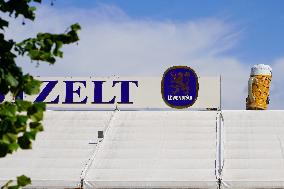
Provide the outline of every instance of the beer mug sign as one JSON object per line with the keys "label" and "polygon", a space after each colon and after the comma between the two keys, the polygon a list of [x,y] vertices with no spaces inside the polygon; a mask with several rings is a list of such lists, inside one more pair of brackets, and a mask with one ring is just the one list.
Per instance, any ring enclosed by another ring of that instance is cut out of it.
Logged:
{"label": "beer mug sign", "polygon": [[246,99],[246,109],[249,110],[266,110],[269,103],[269,92],[270,84],[272,77],[272,70],[270,66],[262,64],[257,64],[252,67],[250,77],[248,83],[248,96]]}

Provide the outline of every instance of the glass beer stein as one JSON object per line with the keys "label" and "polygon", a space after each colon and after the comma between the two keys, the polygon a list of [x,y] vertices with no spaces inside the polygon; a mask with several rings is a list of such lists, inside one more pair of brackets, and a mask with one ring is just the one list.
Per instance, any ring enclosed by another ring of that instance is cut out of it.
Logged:
{"label": "glass beer stein", "polygon": [[246,109],[249,110],[266,110],[270,100],[269,97],[269,92],[270,84],[272,77],[272,70],[270,66],[262,64],[257,64],[252,67],[250,77],[248,83],[248,96],[246,99]]}

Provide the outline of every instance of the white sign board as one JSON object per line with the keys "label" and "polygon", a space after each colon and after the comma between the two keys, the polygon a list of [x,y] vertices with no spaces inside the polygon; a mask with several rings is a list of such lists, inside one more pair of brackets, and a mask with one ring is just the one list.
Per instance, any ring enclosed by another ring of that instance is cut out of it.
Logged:
{"label": "white sign board", "polygon": [[[23,98],[26,100],[35,101],[43,101],[47,103],[47,108],[72,109],[116,109],[114,108],[123,109],[161,109],[170,108],[163,100],[161,92],[161,77],[81,77],[38,77],[39,80],[43,81],[41,91],[38,95],[28,96],[24,94]],[[198,77],[199,85],[198,97],[195,103],[189,108],[204,109],[208,108],[211,109],[220,109],[220,77]]]}

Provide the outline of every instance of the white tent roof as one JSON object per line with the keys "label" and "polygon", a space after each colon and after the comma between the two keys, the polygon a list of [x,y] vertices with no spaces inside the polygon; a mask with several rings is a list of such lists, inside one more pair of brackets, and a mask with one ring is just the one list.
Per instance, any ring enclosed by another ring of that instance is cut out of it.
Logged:
{"label": "white tent roof", "polygon": [[[284,188],[284,111],[222,111],[224,119],[223,124],[219,125],[217,111],[115,111],[115,113],[111,111],[48,111],[45,115],[44,125],[46,130],[39,134],[31,150],[21,150],[4,158],[0,158],[0,184],[17,176],[24,174],[32,178],[33,185],[28,187],[39,188],[74,188],[80,186],[82,178],[84,188],[132,188],[136,187],[145,188],[217,188],[219,177],[222,182],[221,188]],[[97,145],[93,144],[97,139],[98,130],[104,130],[105,139]],[[218,171],[219,162],[224,162],[220,176]]]}
{"label": "white tent roof", "polygon": [[160,112],[149,112],[120,112],[114,116],[109,129],[103,142],[99,148],[93,162],[86,175],[85,182],[85,186],[91,188],[114,188],[118,187],[135,188],[139,187],[148,188],[160,188],[164,187],[169,188],[187,187],[198,188],[216,188],[215,163],[216,152],[215,148],[216,144],[216,135],[215,128],[216,112],[168,112],[164,111]]}
{"label": "white tent roof", "polygon": [[224,111],[224,145],[224,159],[223,180],[225,188],[284,188],[284,111]]}
{"label": "white tent roof", "polygon": [[80,176],[82,169],[93,152],[95,148],[95,144],[89,144],[90,141],[97,139],[97,131],[103,129],[106,125],[110,117],[111,112],[94,112],[60,111],[48,111],[45,113],[44,126],[45,131],[38,134],[32,150],[19,150],[15,153],[4,158],[0,158],[0,180],[3,182],[10,179],[15,179],[15,177],[24,174],[32,178],[32,187],[74,188],[79,186],[80,180]]}

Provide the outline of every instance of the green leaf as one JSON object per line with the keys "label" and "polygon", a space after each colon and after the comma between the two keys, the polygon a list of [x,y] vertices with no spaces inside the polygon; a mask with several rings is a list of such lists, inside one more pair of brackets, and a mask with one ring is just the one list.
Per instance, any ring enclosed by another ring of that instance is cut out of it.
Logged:
{"label": "green leaf", "polygon": [[8,189],[20,189],[20,187],[16,185],[14,186],[8,186]]}
{"label": "green leaf", "polygon": [[24,175],[20,175],[22,176],[17,177],[17,182],[18,186],[23,187],[27,185],[31,184],[31,179],[28,177]]}
{"label": "green leaf", "polygon": [[17,119],[15,123],[15,126],[18,133],[21,132],[22,132],[26,131],[26,127],[28,119],[28,116],[22,115],[17,115],[16,118]]}
{"label": "green leaf", "polygon": [[15,77],[14,78],[12,74],[8,73],[5,77],[5,79],[9,85],[11,85],[13,87],[17,87],[19,83],[18,82],[16,78]]}
{"label": "green leaf", "polygon": [[33,105],[37,110],[41,111],[45,111],[46,109],[46,103],[42,102],[36,102],[38,103],[34,103]]}
{"label": "green leaf", "polygon": [[31,6],[30,8],[29,6],[29,11],[36,11],[36,7],[35,6]]}
{"label": "green leaf", "polygon": [[31,120],[35,122],[40,121],[43,119],[43,110],[44,112],[46,107],[45,103],[41,102],[37,103],[35,103],[30,107],[28,109],[27,114],[30,118]]}
{"label": "green leaf", "polygon": [[71,29],[75,31],[77,31],[81,29],[81,27],[78,23],[74,23],[76,24],[71,25]]}
{"label": "green leaf", "polygon": [[30,118],[32,121],[41,121],[43,118],[43,112],[42,111],[38,111],[38,112],[31,115]]}
{"label": "green leaf", "polygon": [[19,147],[20,146],[16,143],[12,143],[10,144],[9,145],[9,152],[12,153],[12,152],[17,150]]}
{"label": "green leaf", "polygon": [[17,109],[17,107],[10,102],[5,102],[2,104],[0,104],[0,114],[1,116],[14,117],[16,113]]}
{"label": "green leaf", "polygon": [[29,57],[30,55],[31,59],[35,60],[39,60],[40,55],[40,51],[38,50],[30,50],[29,53]]}
{"label": "green leaf", "polygon": [[7,189],[9,186],[13,181],[14,180],[9,180],[9,181],[5,183],[6,184],[2,186],[1,189]]}
{"label": "green leaf", "polygon": [[16,133],[16,130],[13,125],[14,121],[14,117],[9,117],[1,115],[2,118],[3,116],[3,120],[0,123],[1,138],[5,133]]}
{"label": "green leaf", "polygon": [[9,22],[1,18],[0,19],[0,29],[2,29],[3,31],[4,27],[8,27],[9,23]]}
{"label": "green leaf", "polygon": [[2,140],[4,142],[8,144],[11,143],[15,142],[17,139],[17,135],[11,133],[7,133],[3,135]]}
{"label": "green leaf", "polygon": [[1,94],[2,94],[6,95],[9,91],[9,85],[7,84],[8,83],[3,80],[1,80],[0,85],[0,90]]}
{"label": "green leaf", "polygon": [[24,135],[18,138],[18,142],[19,146],[23,149],[31,149],[32,148],[30,139],[28,135],[26,134],[24,134]]}
{"label": "green leaf", "polygon": [[9,150],[9,144],[5,143],[4,142],[0,140],[0,157],[4,157],[8,154]]}
{"label": "green leaf", "polygon": [[54,64],[56,60],[56,57],[63,57],[63,53],[61,50],[62,45],[73,43],[79,40],[78,33],[77,33],[81,28],[81,26],[77,23],[70,26],[70,31],[66,33],[59,34],[43,33],[38,33],[36,37],[34,38],[30,38],[19,43],[15,46],[15,50],[20,54],[18,55],[24,55],[26,52],[28,56],[29,56],[31,60],[43,61],[47,62],[51,64]]}
{"label": "green leaf", "polygon": [[30,140],[35,140],[37,132],[37,130],[33,130],[35,129],[32,130],[29,132],[24,133],[29,137]]}
{"label": "green leaf", "polygon": [[27,111],[27,109],[33,104],[31,102],[18,99],[15,101],[15,102],[18,108],[19,113],[20,112],[23,111]]}
{"label": "green leaf", "polygon": [[27,79],[24,87],[24,92],[29,95],[31,95],[38,94],[40,91],[40,87],[42,82],[34,79],[29,79],[28,81]]}
{"label": "green leaf", "polygon": [[54,55],[59,57],[63,57],[63,52],[59,50],[62,48],[63,43],[61,41],[57,41],[55,45],[55,47],[53,53]]}
{"label": "green leaf", "polygon": [[39,131],[43,131],[43,125],[39,122],[30,122],[29,126],[30,126],[31,129],[35,129]]}

